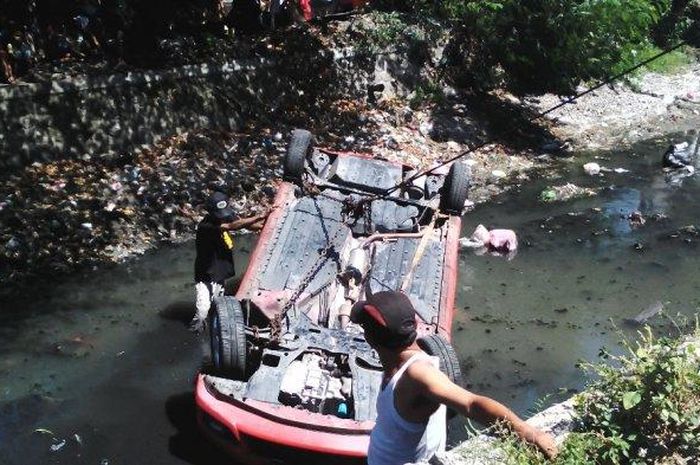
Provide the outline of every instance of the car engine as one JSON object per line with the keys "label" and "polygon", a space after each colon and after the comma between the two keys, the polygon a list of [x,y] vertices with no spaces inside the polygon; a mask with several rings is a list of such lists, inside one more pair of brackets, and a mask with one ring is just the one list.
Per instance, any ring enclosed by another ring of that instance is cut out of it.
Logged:
{"label": "car engine", "polygon": [[306,352],[298,359],[292,362],[286,371],[281,384],[279,400],[282,404],[304,409],[313,412],[332,415],[342,418],[353,418],[354,414],[352,394],[352,379],[346,355],[336,354],[327,354],[320,352]]}

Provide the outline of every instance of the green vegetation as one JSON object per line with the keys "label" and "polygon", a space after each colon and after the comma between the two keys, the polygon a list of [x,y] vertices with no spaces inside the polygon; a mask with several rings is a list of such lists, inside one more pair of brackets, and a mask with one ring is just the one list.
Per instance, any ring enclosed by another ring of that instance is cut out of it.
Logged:
{"label": "green vegetation", "polygon": [[415,109],[427,104],[435,103],[439,104],[443,102],[445,98],[442,88],[438,83],[428,80],[417,85],[412,94],[409,103],[411,107]]}
{"label": "green vegetation", "polygon": [[401,14],[396,12],[377,12],[370,15],[372,20],[370,24],[360,24],[358,28],[360,33],[356,47],[361,50],[375,53],[388,47],[397,44],[404,31],[408,26]]}
{"label": "green vegetation", "polygon": [[[696,343],[687,343],[688,339],[655,338],[647,327],[640,334],[640,341],[634,345],[626,343],[627,355],[617,356],[604,355],[608,363],[585,366],[599,378],[592,386],[576,398],[576,413],[579,420],[579,428],[567,437],[556,460],[549,463],[537,452],[512,437],[502,440],[507,464],[517,465],[553,463],[565,465],[596,464],[671,464],[690,463],[700,456],[700,366],[698,349]],[[696,323],[693,336],[696,340],[700,335]]]}
{"label": "green vegetation", "polygon": [[[655,53],[658,49],[654,43],[673,43],[694,26],[688,14],[677,14],[677,1],[667,0],[547,0],[538,1],[502,0],[447,0],[440,2],[417,0],[412,4],[414,11],[442,18],[455,26],[456,34],[450,52],[452,72],[462,83],[477,89],[486,89],[503,85],[518,93],[553,91],[563,94],[570,93],[582,81],[591,81],[603,79]],[[671,62],[683,61],[683,53],[677,53]],[[666,20],[673,14],[674,21]]]}
{"label": "green vegetation", "polygon": [[[693,63],[693,53],[692,49],[685,47],[667,54],[648,64],[638,72],[647,71],[651,71],[663,74],[670,74],[678,71],[687,65]],[[649,58],[661,52],[661,49],[655,46],[650,46],[646,48],[632,53],[612,69],[614,73],[621,72],[633,65]]]}

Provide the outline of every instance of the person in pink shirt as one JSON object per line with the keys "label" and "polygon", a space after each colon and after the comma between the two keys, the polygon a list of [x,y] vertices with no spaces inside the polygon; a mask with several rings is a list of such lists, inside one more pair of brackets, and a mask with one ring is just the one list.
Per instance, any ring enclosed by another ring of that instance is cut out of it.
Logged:
{"label": "person in pink shirt", "polygon": [[472,248],[483,251],[489,251],[498,254],[507,254],[509,258],[513,258],[518,246],[517,236],[513,230],[505,229],[497,229],[489,230],[481,224],[479,224],[470,238],[460,238],[460,246],[463,248]]}

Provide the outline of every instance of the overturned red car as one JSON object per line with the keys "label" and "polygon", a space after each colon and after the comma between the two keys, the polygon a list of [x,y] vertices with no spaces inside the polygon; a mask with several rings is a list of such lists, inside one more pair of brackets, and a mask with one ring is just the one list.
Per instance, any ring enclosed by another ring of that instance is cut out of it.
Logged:
{"label": "overturned red car", "polygon": [[417,312],[419,343],[426,352],[439,356],[441,369],[459,383],[460,366],[449,341],[454,310],[460,218],[469,184],[468,167],[456,162],[447,170],[417,177],[414,168],[358,154],[340,153],[314,148],[312,135],[306,130],[294,130],[284,162],[284,178],[236,296],[215,297],[208,318],[212,362],[197,377],[195,393],[199,424],[205,435],[245,463],[361,463],[366,458],[369,436],[376,417],[375,405],[382,378],[381,362],[363,337],[362,328],[348,321],[351,305],[371,291],[402,290],[410,297]]}

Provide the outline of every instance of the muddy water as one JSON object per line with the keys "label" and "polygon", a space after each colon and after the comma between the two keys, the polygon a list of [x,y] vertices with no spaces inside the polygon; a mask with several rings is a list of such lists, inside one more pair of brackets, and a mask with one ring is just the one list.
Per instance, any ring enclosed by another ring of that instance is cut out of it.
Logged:
{"label": "muddy water", "polygon": [[[582,387],[587,379],[575,365],[578,360],[595,361],[602,348],[617,353],[622,350],[619,343],[624,337],[635,337],[637,329],[625,324],[626,320],[661,301],[666,314],[674,317],[678,322],[700,310],[700,236],[677,230],[689,225],[700,225],[700,178],[686,178],[680,186],[668,185],[660,168],[660,155],[674,135],[663,139],[642,143],[627,151],[578,158],[562,162],[559,168],[561,179],[536,181],[466,215],[463,224],[464,234],[470,233],[478,223],[517,230],[521,248],[515,259],[464,254],[460,258],[460,287],[453,344],[462,358],[466,381],[473,390],[495,397],[524,415],[567,397]],[[539,203],[540,192],[549,185],[561,185],[567,182],[600,190],[597,196],[553,204]],[[593,177],[585,175],[581,166],[587,161],[594,161],[605,167],[628,169],[628,173],[609,173]],[[649,321],[661,333],[672,333],[672,326],[667,319],[657,317]],[[643,226],[633,226],[627,217],[634,211],[640,211],[647,220]]]}
{"label": "muddy water", "polygon": [[[197,464],[230,463],[199,436],[195,428],[192,394],[193,377],[201,360],[202,350],[199,340],[187,330],[186,324],[193,312],[192,264],[194,257],[191,244],[159,250],[125,267],[101,270],[65,280],[59,284],[39,283],[29,299],[4,305],[0,327],[0,464],[81,464],[114,465],[193,463]],[[239,238],[237,264],[244,268],[254,238]]]}
{"label": "muddy water", "polygon": [[[579,359],[594,360],[603,346],[615,350],[619,338],[615,328],[631,333],[622,322],[660,300],[669,313],[693,314],[700,306],[698,238],[685,233],[670,238],[681,227],[699,222],[698,179],[686,179],[681,187],[666,185],[657,163],[666,141],[651,141],[625,152],[605,154],[600,165],[630,169],[629,173],[590,177],[581,174],[582,159],[560,164],[561,180],[536,182],[464,217],[465,233],[480,222],[490,226],[514,228],[523,246],[515,259],[464,254],[460,258],[460,285],[453,342],[463,361],[467,383],[475,391],[496,397],[523,414],[581,388],[585,380],[575,365]],[[31,295],[21,301],[3,302],[0,320],[0,464],[213,464],[229,463],[196,433],[191,393],[193,376],[201,359],[201,343],[185,329],[192,312],[191,267],[193,255],[190,244],[158,251],[123,267],[98,270],[83,275],[38,283]],[[603,189],[597,197],[556,204],[540,204],[537,197],[545,185],[568,182]],[[633,228],[625,216],[636,209],[648,216],[661,212],[669,218],[649,221],[642,227]],[[240,238],[238,264],[244,266],[253,238]],[[464,436],[461,423],[453,424],[452,442]]]}

